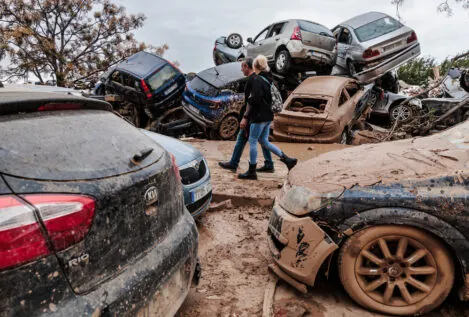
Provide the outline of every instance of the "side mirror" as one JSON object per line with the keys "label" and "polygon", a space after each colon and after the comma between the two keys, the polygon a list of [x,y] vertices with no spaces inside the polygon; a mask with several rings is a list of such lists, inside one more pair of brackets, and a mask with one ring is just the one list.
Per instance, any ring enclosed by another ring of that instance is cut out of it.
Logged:
{"label": "side mirror", "polygon": [[250,37],[247,39],[248,44],[249,43],[254,43],[253,39]]}

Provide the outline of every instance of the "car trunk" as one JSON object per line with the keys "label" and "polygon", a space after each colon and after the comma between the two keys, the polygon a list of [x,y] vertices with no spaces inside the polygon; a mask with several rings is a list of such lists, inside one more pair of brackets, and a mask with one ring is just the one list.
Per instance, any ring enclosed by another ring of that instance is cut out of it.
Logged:
{"label": "car trunk", "polygon": [[317,48],[323,52],[331,54],[336,44],[336,40],[331,31],[321,25],[310,22],[304,21],[298,21],[301,32],[301,36],[303,44]]}
{"label": "car trunk", "polygon": [[[377,50],[381,53],[376,59],[381,61],[382,59],[390,57],[417,43],[416,39],[408,44],[407,39],[411,36],[413,31],[407,27],[403,27],[398,29],[393,32],[376,38],[363,43],[363,45],[368,47],[372,50]],[[383,37],[388,38],[388,39],[383,41]]]}
{"label": "car trunk", "polygon": [[[0,163],[0,171],[13,191],[29,200],[30,195],[70,194],[91,197],[96,202],[91,225],[86,235],[64,248],[53,243],[55,253],[74,292],[82,294],[90,291],[104,281],[120,273],[164,238],[181,216],[184,209],[180,187],[167,152],[138,130],[111,112],[95,110],[35,112],[33,113],[0,117],[0,125],[2,129],[2,158],[6,158]],[[138,161],[138,153],[148,156]],[[44,211],[35,205],[42,217]]]}

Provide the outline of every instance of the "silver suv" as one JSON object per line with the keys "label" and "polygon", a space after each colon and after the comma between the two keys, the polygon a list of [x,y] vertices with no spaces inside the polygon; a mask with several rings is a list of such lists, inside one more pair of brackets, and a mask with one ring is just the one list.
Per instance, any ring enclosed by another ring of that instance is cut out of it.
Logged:
{"label": "silver suv", "polygon": [[270,25],[260,32],[254,39],[248,37],[246,46],[247,56],[253,58],[261,54],[266,56],[270,63],[274,65],[277,73],[284,74],[291,70],[305,71],[314,70],[319,74],[329,74],[336,62],[336,39],[330,30],[321,24],[309,21],[294,19],[275,23]]}

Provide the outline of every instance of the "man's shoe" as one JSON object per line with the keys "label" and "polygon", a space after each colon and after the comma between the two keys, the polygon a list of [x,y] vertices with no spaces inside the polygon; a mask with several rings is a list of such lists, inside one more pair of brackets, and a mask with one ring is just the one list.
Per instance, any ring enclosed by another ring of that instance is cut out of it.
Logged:
{"label": "man's shoe", "polygon": [[234,173],[237,169],[237,166],[236,166],[230,162],[220,162],[218,163],[220,167],[224,169],[234,171]]}
{"label": "man's shoe", "polygon": [[288,170],[290,170],[295,166],[296,166],[298,160],[295,158],[291,158],[286,155],[283,153],[280,160],[287,166]]}
{"label": "man's shoe", "polygon": [[257,164],[249,164],[249,168],[247,172],[246,173],[238,174],[238,179],[253,180],[257,180],[256,168]]}
{"label": "man's shoe", "polygon": [[261,167],[257,169],[256,168],[256,172],[265,173],[274,173],[275,170],[273,166],[272,166],[265,165]]}

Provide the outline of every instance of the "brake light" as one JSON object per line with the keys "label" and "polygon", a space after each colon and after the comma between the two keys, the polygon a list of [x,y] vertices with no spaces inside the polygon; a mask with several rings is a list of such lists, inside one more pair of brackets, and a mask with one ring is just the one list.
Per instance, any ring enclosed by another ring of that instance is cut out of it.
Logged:
{"label": "brake light", "polygon": [[363,54],[363,58],[366,58],[364,59],[375,57],[380,55],[380,52],[377,50],[376,50],[369,49],[365,50]]}
{"label": "brake light", "polygon": [[172,167],[178,181],[179,182],[181,182],[182,179],[181,178],[179,168],[176,162],[174,155],[170,154],[172,163]]}
{"label": "brake light", "polygon": [[141,79],[141,82],[142,88],[148,99],[150,99],[152,96],[152,94],[149,88],[144,79]]}
{"label": "brake light", "polygon": [[296,26],[291,36],[290,40],[300,40],[300,41],[302,40],[301,31],[299,26]]}
{"label": "brake light", "polygon": [[50,104],[46,104],[39,107],[38,107],[37,111],[47,111],[66,110],[74,110],[81,109],[81,104],[69,103],[52,103]]}
{"label": "brake light", "polygon": [[407,43],[410,43],[416,41],[418,39],[416,33],[414,32],[412,32],[410,36],[407,39]]}
{"label": "brake light", "polygon": [[[38,224],[33,209],[18,198],[11,196],[0,196],[0,269],[14,267],[32,261],[52,253],[49,249]],[[95,203],[93,199],[85,196],[73,195],[25,195],[23,198],[33,205],[39,212],[56,252],[62,250],[81,241],[88,232],[92,222],[95,208]]]}

